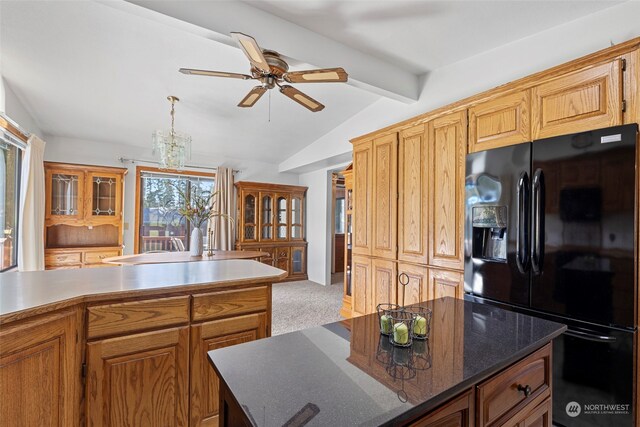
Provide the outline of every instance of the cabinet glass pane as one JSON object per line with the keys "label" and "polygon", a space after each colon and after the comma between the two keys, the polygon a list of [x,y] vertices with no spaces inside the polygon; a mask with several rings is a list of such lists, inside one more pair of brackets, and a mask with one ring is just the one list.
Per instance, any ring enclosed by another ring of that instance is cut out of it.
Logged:
{"label": "cabinet glass pane", "polygon": [[302,273],[303,271],[303,250],[301,249],[296,249],[294,248],[292,252],[292,272],[295,273]]}
{"label": "cabinet glass pane", "polygon": [[295,225],[293,226],[292,227],[292,231],[291,238],[295,239],[299,239],[302,238],[302,227],[299,225]]}
{"label": "cabinet glass pane", "polygon": [[244,238],[248,240],[254,240],[255,238],[255,226],[245,226],[244,229]]}
{"label": "cabinet glass pane", "polygon": [[292,198],[292,207],[291,205],[292,213],[292,223],[295,224],[300,224],[301,222],[301,199],[297,198]]}
{"label": "cabinet glass pane", "polygon": [[51,215],[78,215],[78,199],[79,181],[77,175],[61,174],[52,174]]}
{"label": "cabinet glass pane", "polygon": [[261,239],[273,239],[273,201],[271,196],[262,196],[262,232]]}
{"label": "cabinet glass pane", "polygon": [[277,200],[277,220],[278,224],[277,231],[277,239],[287,239],[287,213],[288,215],[287,199],[284,197],[279,197]]}
{"label": "cabinet glass pane", "polygon": [[244,222],[247,223],[255,224],[256,204],[255,196],[251,195],[247,195],[245,198],[244,217]]}
{"label": "cabinet glass pane", "polygon": [[92,215],[107,216],[116,216],[116,179],[112,177],[106,177],[94,176],[92,180]]}

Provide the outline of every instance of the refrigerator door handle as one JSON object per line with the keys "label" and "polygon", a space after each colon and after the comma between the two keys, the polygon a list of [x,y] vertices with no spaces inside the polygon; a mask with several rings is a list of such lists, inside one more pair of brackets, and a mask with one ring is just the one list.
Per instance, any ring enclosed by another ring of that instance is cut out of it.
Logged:
{"label": "refrigerator door handle", "polygon": [[522,274],[526,274],[529,269],[530,257],[530,238],[529,234],[530,226],[530,195],[529,191],[530,187],[529,177],[527,172],[522,172],[518,181],[517,189],[518,203],[516,229],[516,260],[518,269]]}
{"label": "refrigerator door handle", "polygon": [[534,173],[533,178],[533,229],[533,248],[531,260],[532,267],[534,274],[538,275],[542,274],[544,261],[544,244],[545,228],[544,217],[545,195],[544,174],[542,170],[538,168]]}
{"label": "refrigerator door handle", "polygon": [[569,336],[590,341],[606,343],[611,343],[617,341],[616,337],[610,336],[599,335],[595,333],[590,333],[569,329],[564,332],[564,333]]}

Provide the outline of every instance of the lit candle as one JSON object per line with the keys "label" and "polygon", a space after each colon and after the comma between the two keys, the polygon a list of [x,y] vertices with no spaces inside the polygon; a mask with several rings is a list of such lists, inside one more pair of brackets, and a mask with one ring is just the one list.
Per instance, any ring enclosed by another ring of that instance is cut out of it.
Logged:
{"label": "lit candle", "polygon": [[382,315],[380,318],[380,328],[382,333],[386,334],[390,334],[392,332],[393,322],[392,324],[392,319],[390,316],[386,315]]}
{"label": "lit candle", "polygon": [[415,318],[414,323],[414,329],[413,331],[415,335],[421,336],[425,336],[427,332],[427,325],[426,318],[422,316],[419,315]]}
{"label": "lit candle", "polygon": [[407,325],[404,323],[400,322],[393,325],[393,339],[395,343],[403,345],[407,344],[409,341],[409,331]]}

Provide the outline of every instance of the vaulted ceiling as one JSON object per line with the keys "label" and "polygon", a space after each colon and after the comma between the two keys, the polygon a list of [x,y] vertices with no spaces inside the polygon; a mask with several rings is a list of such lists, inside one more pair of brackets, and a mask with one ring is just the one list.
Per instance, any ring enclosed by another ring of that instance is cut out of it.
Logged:
{"label": "vaulted ceiling", "polygon": [[[169,127],[167,94],[181,97],[176,114],[176,127],[193,135],[193,152],[277,163],[292,155],[383,96],[405,102],[416,100],[421,74],[615,4],[610,1],[496,2],[340,1],[314,0],[298,1],[133,1],[71,1],[0,1],[0,43],[3,77],[46,134],[148,147],[152,130]],[[277,50],[288,58],[293,69],[342,66],[350,73],[351,83],[297,86],[327,106],[321,113],[311,113],[275,91],[264,96],[253,109],[240,109],[235,106],[256,83],[246,81],[182,75],[176,71],[180,66],[248,73],[248,61],[228,36],[229,31],[241,31],[255,36],[262,47]]]}

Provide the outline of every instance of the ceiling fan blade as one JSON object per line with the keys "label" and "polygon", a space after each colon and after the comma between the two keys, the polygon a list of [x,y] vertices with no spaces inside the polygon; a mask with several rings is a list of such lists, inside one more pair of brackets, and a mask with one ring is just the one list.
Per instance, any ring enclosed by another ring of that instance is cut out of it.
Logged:
{"label": "ceiling fan blade", "polygon": [[312,98],[293,87],[288,85],[283,85],[280,89],[281,93],[313,112],[318,112],[322,110],[325,106]]}
{"label": "ceiling fan blade", "polygon": [[231,32],[231,36],[235,39],[253,66],[262,71],[268,73],[270,72],[270,68],[263,54],[261,49],[254,38],[245,34],[238,32]]}
{"label": "ceiling fan blade", "polygon": [[209,70],[204,70],[184,68],[180,68],[179,71],[184,74],[193,75],[210,76],[214,77],[235,78],[245,80],[253,78],[248,75],[236,73],[225,72]]}
{"label": "ceiling fan blade", "polygon": [[343,68],[330,68],[328,69],[321,69],[291,72],[284,74],[283,78],[288,82],[293,83],[311,83],[334,82],[346,82],[348,79],[348,75]]}
{"label": "ceiling fan blade", "polygon": [[267,90],[264,86],[256,86],[246,95],[238,105],[238,107],[248,108],[253,106],[261,97]]}

